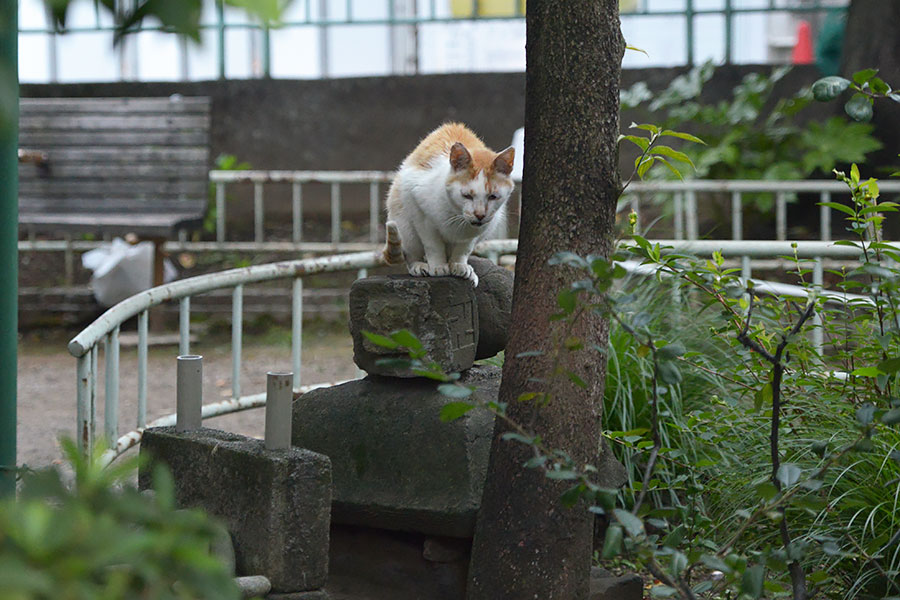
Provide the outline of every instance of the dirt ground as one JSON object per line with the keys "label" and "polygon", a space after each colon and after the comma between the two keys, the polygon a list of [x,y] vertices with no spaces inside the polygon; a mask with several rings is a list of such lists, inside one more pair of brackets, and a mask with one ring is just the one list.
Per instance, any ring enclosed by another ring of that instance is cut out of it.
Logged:
{"label": "dirt ground", "polygon": [[[72,332],[58,331],[23,336],[19,343],[18,370],[18,464],[37,468],[59,461],[61,454],[57,440],[61,436],[74,437],[76,414],[76,361],[65,349]],[[348,333],[339,326],[305,328],[304,334],[302,384],[309,384],[355,378],[358,372],[352,360],[352,342]],[[243,343],[241,381],[243,395],[265,392],[266,371],[291,371],[290,332],[275,328],[261,334],[245,336]],[[215,335],[205,335],[191,345],[191,353],[203,355],[203,403],[209,403],[229,398],[231,388],[231,368],[230,337],[226,331]],[[177,346],[150,347],[148,362],[148,421],[175,411],[176,393],[175,377]],[[137,348],[123,346],[120,353],[120,381],[119,436],[135,427],[137,410]],[[264,430],[264,411],[256,409],[204,421],[210,426],[251,436],[262,437]],[[103,422],[104,386],[103,354],[101,350],[96,422],[101,430]]]}

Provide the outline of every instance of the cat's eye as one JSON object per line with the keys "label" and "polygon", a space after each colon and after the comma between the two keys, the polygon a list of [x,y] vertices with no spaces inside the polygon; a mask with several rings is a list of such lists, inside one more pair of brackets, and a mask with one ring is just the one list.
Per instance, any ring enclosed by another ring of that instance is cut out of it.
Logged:
{"label": "cat's eye", "polygon": [[474,197],[473,193],[464,193],[462,194],[463,198],[470,200]]}
{"label": "cat's eye", "polygon": [[496,194],[490,194],[488,197],[489,200],[496,200],[500,197]]}

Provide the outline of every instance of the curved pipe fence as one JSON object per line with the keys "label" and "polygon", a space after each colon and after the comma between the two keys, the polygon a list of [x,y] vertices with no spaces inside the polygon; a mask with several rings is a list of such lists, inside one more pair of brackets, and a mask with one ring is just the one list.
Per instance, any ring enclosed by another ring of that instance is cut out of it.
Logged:
{"label": "curved pipe fence", "polygon": [[[70,341],[67,349],[77,360],[77,442],[83,451],[91,447],[100,434],[112,445],[104,460],[109,461],[139,443],[146,426],[160,426],[174,423],[175,414],[170,414],[147,424],[147,374],[149,309],[168,301],[179,301],[179,354],[190,354],[190,300],[192,296],[220,289],[232,289],[232,386],[230,399],[206,405],[202,409],[203,419],[263,406],[265,402],[265,393],[242,395],[240,374],[243,327],[243,291],[245,285],[291,279],[293,287],[291,343],[294,393],[300,393],[334,384],[303,385],[301,381],[302,354],[303,280],[307,276],[329,272],[356,271],[360,277],[365,276],[368,269],[384,265],[380,250],[288,261],[235,269],[181,280],[147,290],[129,298],[112,307]],[[861,252],[854,247],[835,245],[829,242],[747,241],[709,240],[655,240],[662,245],[672,247],[672,252],[708,255],[717,250],[729,259],[772,258],[795,254],[802,259],[815,261],[814,284],[821,286],[822,259],[857,260]],[[119,334],[122,323],[137,316],[138,342],[137,417],[134,429],[119,437]],[[515,254],[518,240],[495,240],[479,244],[474,252],[499,263],[501,255]],[[98,395],[98,360],[101,344],[104,349],[105,372],[104,391],[104,421],[101,432],[96,421],[96,402]],[[757,282],[772,293],[794,296],[804,295],[808,291],[798,286]],[[831,293],[829,299],[843,301],[849,299],[846,295]],[[647,267],[627,265],[631,271],[641,274]],[[748,267],[742,275],[750,279]]]}

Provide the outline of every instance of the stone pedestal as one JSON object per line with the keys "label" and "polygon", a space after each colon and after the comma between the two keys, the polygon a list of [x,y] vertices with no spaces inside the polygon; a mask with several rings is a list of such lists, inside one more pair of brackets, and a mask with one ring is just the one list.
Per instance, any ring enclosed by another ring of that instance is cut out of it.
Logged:
{"label": "stone pedestal", "polygon": [[236,568],[238,575],[265,575],[271,582],[273,592],[296,592],[317,590],[323,587],[327,579],[331,498],[331,463],[327,456],[296,447],[288,450],[267,451],[262,441],[212,429],[202,429],[176,434],[173,427],[147,429],[142,436],[141,455],[149,457],[139,476],[139,485],[143,490],[150,486],[153,464],[160,461],[169,467],[174,477],[177,504],[182,507],[199,507],[225,522],[234,542]]}
{"label": "stone pedestal", "polygon": [[416,377],[408,368],[379,364],[379,360],[389,358],[408,358],[407,351],[389,349],[373,344],[363,335],[363,331],[387,336],[400,329],[408,329],[422,342],[426,353],[424,362],[435,362],[447,372],[457,372],[470,368],[474,363],[478,341],[478,314],[473,286],[468,281],[452,277],[429,278],[406,276],[373,277],[357,280],[351,287],[349,300],[350,328],[354,343],[354,362],[367,373],[397,377]]}
{"label": "stone pedestal", "polygon": [[[475,410],[448,424],[439,419],[441,409],[449,400],[438,392],[436,382],[420,378],[404,380],[370,375],[364,379],[309,392],[295,401],[293,408],[293,444],[327,455],[332,461],[334,483],[332,521],[337,523],[452,537],[470,537],[473,532],[476,513],[480,503],[493,431],[493,415],[487,411]],[[500,370],[495,367],[475,367],[463,373],[462,382],[476,386],[475,399],[495,402],[499,391]]]}

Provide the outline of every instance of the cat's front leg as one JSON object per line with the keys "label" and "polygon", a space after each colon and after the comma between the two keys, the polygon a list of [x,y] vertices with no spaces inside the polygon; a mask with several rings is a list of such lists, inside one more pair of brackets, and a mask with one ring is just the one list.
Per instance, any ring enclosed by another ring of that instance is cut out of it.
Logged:
{"label": "cat's front leg", "polygon": [[450,275],[466,279],[472,282],[473,286],[477,287],[479,280],[472,266],[468,263],[468,259],[475,245],[475,239],[470,242],[463,242],[453,244],[450,249],[449,270]]}
{"label": "cat's front leg", "polygon": [[425,233],[419,232],[425,252],[425,259],[427,263],[427,275],[434,276],[445,276],[450,274],[445,247],[443,242],[437,234],[431,232]]}

